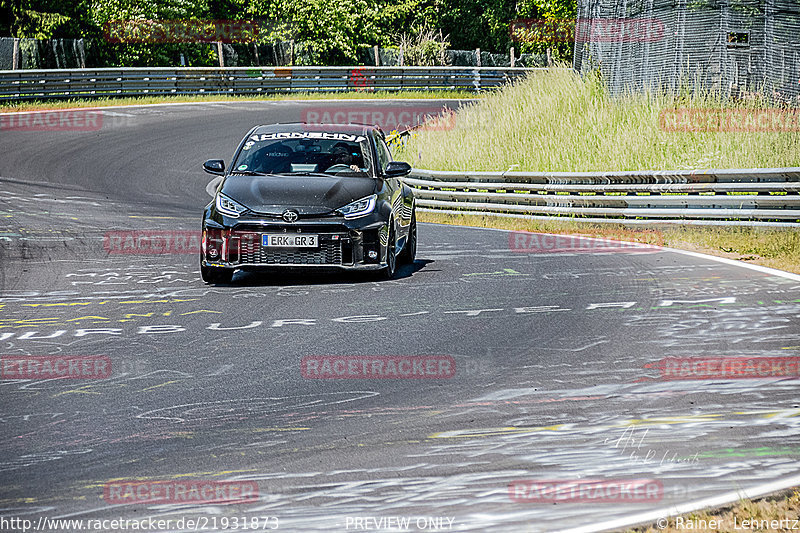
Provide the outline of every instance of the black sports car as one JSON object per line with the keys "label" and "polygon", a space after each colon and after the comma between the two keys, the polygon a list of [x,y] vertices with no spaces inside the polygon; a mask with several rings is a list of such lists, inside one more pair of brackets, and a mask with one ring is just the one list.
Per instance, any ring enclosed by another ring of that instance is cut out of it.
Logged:
{"label": "black sports car", "polygon": [[203,165],[205,171],[222,177],[211,203],[206,207],[202,226],[201,273],[204,281],[210,283],[229,283],[235,269],[257,269],[267,267],[330,267],[379,270],[386,279],[393,277],[398,262],[413,262],[416,253],[417,235],[414,200],[411,189],[399,180],[412,170],[408,163],[393,161],[380,129],[372,126],[350,125],[275,124],[256,127],[249,131],[239,145],[228,170],[222,160],[208,160]]}

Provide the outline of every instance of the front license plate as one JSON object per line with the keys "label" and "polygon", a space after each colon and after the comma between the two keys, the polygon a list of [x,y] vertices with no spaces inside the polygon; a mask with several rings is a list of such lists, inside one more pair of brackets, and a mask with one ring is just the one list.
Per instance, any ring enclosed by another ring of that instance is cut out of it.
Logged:
{"label": "front license plate", "polygon": [[307,235],[275,234],[264,234],[262,237],[262,246],[273,247],[309,248],[314,248],[318,247],[318,235]]}

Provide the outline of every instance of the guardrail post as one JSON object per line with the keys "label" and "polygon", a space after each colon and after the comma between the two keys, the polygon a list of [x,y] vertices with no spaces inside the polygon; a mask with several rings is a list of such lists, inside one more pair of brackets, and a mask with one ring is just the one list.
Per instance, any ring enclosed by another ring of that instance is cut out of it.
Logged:
{"label": "guardrail post", "polygon": [[12,63],[12,70],[18,69],[19,49],[19,38],[14,38],[13,42]]}
{"label": "guardrail post", "polygon": [[218,55],[219,65],[222,68],[224,68],[224,57],[222,44],[219,40],[218,42],[217,40],[216,45]]}
{"label": "guardrail post", "polygon": [[77,45],[80,55],[80,69],[86,69],[86,64],[85,47],[83,37],[77,41]]}

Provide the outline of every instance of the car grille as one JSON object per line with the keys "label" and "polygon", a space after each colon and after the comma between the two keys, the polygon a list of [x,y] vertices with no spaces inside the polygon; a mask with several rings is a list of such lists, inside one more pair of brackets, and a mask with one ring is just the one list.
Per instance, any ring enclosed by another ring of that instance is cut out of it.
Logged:
{"label": "car grille", "polygon": [[341,241],[321,241],[319,248],[308,249],[294,248],[273,248],[263,247],[259,241],[243,239],[240,246],[240,262],[248,264],[279,265],[342,265],[342,246]]}

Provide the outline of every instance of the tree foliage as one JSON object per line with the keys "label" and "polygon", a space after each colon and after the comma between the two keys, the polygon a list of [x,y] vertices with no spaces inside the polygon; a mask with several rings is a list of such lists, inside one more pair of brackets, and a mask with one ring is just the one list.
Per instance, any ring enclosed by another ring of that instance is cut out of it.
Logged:
{"label": "tree foliage", "polygon": [[[509,24],[518,18],[572,18],[575,12],[575,0],[229,0],[0,0],[4,22],[0,23],[0,34],[18,37],[51,38],[87,38],[102,39],[104,23],[121,20],[168,20],[189,19],[256,20],[261,22],[260,41],[293,40],[297,49],[303,48],[302,61],[319,64],[345,64],[357,61],[360,49],[377,44],[382,47],[396,45],[401,38],[411,41],[420,40],[423,33],[433,31],[446,37],[453,49],[473,49],[479,46],[483,51],[506,52],[511,45],[525,49],[526,45],[512,43]],[[173,63],[175,52],[201,56],[213,53],[208,45],[189,46],[181,45],[153,47],[143,44],[109,46],[108,59],[120,65]]]}

